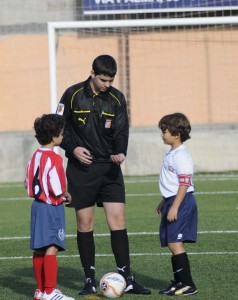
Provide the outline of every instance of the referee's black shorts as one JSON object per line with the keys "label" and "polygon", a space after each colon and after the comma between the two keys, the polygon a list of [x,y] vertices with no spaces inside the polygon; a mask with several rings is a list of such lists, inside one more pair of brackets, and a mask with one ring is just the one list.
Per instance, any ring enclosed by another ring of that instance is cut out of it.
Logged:
{"label": "referee's black shorts", "polygon": [[82,164],[74,159],[69,159],[67,166],[66,173],[68,184],[68,190],[72,197],[72,201],[69,206],[77,208],[84,208],[94,206],[96,202],[98,206],[102,206],[102,203],[107,202],[125,203],[125,189],[123,177],[121,167],[111,162],[96,162],[89,165]]}

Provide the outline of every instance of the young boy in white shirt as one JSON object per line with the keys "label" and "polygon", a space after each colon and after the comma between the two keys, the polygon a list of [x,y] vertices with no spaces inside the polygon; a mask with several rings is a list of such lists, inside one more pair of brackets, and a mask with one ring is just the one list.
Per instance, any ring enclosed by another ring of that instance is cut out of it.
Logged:
{"label": "young boy in white shirt", "polygon": [[197,289],[193,281],[191,274],[190,266],[187,254],[184,247],[184,243],[192,243],[196,242],[197,236],[197,207],[196,200],[193,194],[194,188],[192,181],[193,169],[193,161],[188,151],[183,143],[190,138],[191,127],[189,121],[186,116],[181,113],[174,113],[163,117],[160,121],[158,125],[162,132],[162,138],[164,143],[171,146],[170,150],[165,154],[162,167],[160,172],[159,187],[163,198],[157,208],[158,215],[161,214],[160,233],[160,241],[162,247],[168,247],[172,254],[171,260],[174,278],[168,288],[162,289],[159,293],[165,295],[173,296],[192,295],[197,293]]}

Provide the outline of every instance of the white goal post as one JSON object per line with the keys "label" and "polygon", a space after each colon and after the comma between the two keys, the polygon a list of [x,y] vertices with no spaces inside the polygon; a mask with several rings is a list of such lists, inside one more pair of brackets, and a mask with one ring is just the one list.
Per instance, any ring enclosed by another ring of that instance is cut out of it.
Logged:
{"label": "white goal post", "polygon": [[81,29],[85,29],[116,28],[151,27],[172,27],[208,25],[227,25],[238,24],[238,16],[229,16],[225,17],[208,17],[186,18],[162,19],[147,19],[125,20],[97,21],[83,21],[61,22],[48,22],[48,40],[49,62],[50,84],[50,106],[51,112],[55,112],[57,105],[57,87],[56,64],[56,56],[57,30]]}

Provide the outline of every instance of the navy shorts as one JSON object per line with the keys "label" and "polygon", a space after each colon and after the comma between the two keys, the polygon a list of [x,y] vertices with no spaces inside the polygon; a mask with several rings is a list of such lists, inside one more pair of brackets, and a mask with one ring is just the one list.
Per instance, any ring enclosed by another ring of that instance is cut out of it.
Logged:
{"label": "navy shorts", "polygon": [[31,209],[31,226],[30,245],[30,249],[35,250],[45,250],[49,245],[54,245],[61,251],[65,251],[65,218],[64,205],[62,204],[56,206],[45,203],[44,202],[35,200],[32,204]]}
{"label": "navy shorts", "polygon": [[184,242],[191,243],[196,242],[197,238],[197,218],[198,220],[197,211],[197,206],[195,196],[191,193],[187,193],[180,206],[178,212],[178,216],[176,222],[169,222],[167,219],[168,210],[169,210],[175,198],[175,196],[166,199],[166,201],[162,209],[162,213],[160,227],[160,238],[161,246],[164,247],[168,246],[168,243]]}
{"label": "navy shorts", "polygon": [[103,202],[119,203],[125,203],[125,189],[123,177],[121,167],[111,162],[99,162],[93,163],[89,165],[82,164],[74,159],[69,159],[67,166],[66,173],[68,184],[68,190],[72,197],[72,201],[69,206],[74,207],[78,209],[93,206],[97,203],[101,207]]}

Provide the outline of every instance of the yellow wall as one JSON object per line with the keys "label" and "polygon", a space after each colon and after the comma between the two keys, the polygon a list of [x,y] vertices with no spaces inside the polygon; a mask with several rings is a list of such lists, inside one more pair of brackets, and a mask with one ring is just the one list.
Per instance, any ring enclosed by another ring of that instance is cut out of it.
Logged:
{"label": "yellow wall", "polygon": [[[193,124],[224,123],[238,122],[238,29],[231,31],[222,30],[210,32],[206,31],[166,31],[146,33],[135,33],[129,35],[129,49],[126,50],[130,60],[130,101],[131,123],[132,127],[156,126],[162,115],[177,111],[185,112]],[[0,131],[19,131],[32,129],[34,119],[44,113],[50,113],[49,84],[48,42],[47,35],[27,35],[22,36],[5,36],[0,38]],[[114,84],[118,88],[124,90],[125,82],[123,82],[124,63],[122,51],[120,45],[121,40],[117,36],[89,37],[68,34],[58,37],[57,59],[58,100],[68,86],[85,79],[89,76],[93,59],[99,54],[111,54],[118,62],[119,71]]]}

